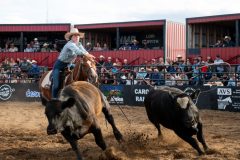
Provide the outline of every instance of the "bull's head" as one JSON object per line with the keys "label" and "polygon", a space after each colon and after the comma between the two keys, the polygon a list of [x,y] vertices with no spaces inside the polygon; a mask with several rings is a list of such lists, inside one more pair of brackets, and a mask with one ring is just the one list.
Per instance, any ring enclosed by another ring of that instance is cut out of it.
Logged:
{"label": "bull's head", "polygon": [[75,99],[73,98],[69,98],[69,99],[65,101],[55,100],[51,100],[49,101],[46,99],[44,97],[42,102],[45,107],[45,113],[48,120],[47,134],[49,135],[56,134],[60,128],[58,127],[62,125],[59,125],[59,123],[64,123],[62,122],[61,121],[61,115],[64,109],[72,107],[75,103]]}
{"label": "bull's head", "polygon": [[198,113],[197,108],[190,97],[187,95],[183,93],[183,94],[178,95],[174,97],[174,99],[178,114],[179,117],[178,117],[181,123],[184,127],[185,128],[191,133],[189,134],[196,134],[198,131]]}

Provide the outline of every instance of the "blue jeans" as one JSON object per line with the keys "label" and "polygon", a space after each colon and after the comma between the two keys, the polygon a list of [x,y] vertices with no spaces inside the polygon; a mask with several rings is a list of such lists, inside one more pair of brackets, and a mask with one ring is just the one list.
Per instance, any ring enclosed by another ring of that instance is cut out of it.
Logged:
{"label": "blue jeans", "polygon": [[65,70],[63,69],[67,67],[68,63],[65,63],[59,60],[57,60],[54,65],[52,73],[53,77],[52,93],[52,98],[56,98],[58,97],[58,93],[60,88],[60,71],[61,71]]}

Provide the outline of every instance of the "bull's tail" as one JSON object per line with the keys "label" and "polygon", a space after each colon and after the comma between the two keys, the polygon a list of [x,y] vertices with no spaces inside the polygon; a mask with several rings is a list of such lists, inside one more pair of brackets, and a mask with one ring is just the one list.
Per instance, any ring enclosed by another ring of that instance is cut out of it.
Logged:
{"label": "bull's tail", "polygon": [[98,89],[99,93],[101,97],[101,100],[103,104],[103,108],[109,109],[110,108],[110,104],[109,104],[106,96]]}

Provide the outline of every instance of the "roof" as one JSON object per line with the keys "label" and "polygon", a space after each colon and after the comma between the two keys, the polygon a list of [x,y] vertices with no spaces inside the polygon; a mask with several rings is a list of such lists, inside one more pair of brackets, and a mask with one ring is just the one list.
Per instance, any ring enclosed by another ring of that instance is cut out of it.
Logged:
{"label": "roof", "polygon": [[148,21],[138,21],[122,22],[107,23],[103,23],[87,24],[77,24],[73,26],[79,29],[95,29],[110,28],[127,27],[139,27],[143,26],[141,27],[148,26],[163,26],[165,24],[165,20],[152,20]]}
{"label": "roof", "polygon": [[235,13],[237,14],[233,14],[217,15],[211,16],[199,17],[187,18],[186,21],[187,24],[196,23],[203,23],[212,22],[223,21],[236,20],[240,20],[240,13]]}
{"label": "roof", "polygon": [[70,23],[59,23],[55,24],[0,24],[0,32],[50,32],[54,31],[58,32],[62,31],[66,32],[70,30]]}

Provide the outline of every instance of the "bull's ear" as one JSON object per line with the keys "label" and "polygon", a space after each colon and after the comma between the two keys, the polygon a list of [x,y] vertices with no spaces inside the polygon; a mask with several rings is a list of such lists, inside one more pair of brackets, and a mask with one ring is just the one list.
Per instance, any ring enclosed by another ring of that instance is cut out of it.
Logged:
{"label": "bull's ear", "polygon": [[69,99],[63,102],[62,101],[62,106],[61,107],[63,111],[65,108],[70,108],[75,104],[76,100],[73,98],[69,98]]}
{"label": "bull's ear", "polygon": [[48,101],[45,97],[41,95],[41,99],[42,105],[46,106],[46,105]]}

